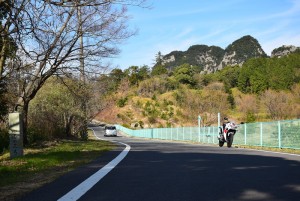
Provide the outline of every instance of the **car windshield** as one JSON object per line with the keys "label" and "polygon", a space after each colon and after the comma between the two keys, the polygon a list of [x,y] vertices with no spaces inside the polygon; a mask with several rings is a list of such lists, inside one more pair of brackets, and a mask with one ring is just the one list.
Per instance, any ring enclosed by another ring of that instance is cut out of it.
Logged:
{"label": "car windshield", "polygon": [[109,126],[105,128],[108,130],[116,130],[116,127],[114,126]]}

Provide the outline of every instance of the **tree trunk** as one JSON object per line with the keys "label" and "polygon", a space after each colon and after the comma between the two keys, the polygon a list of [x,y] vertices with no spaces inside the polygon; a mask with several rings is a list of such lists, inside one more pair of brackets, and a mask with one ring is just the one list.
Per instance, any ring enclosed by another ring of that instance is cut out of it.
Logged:
{"label": "tree trunk", "polygon": [[4,71],[4,67],[6,59],[7,45],[6,37],[4,36],[1,37],[2,42],[1,40],[2,45],[0,53],[0,80],[2,79],[2,75]]}
{"label": "tree trunk", "polygon": [[72,129],[71,131],[72,125],[72,124],[74,116],[72,115],[68,117],[66,117],[65,125],[66,135],[68,137],[72,136],[71,135],[71,133]]}
{"label": "tree trunk", "polygon": [[28,138],[28,118],[29,102],[31,101],[28,101],[24,100],[22,111],[23,119],[23,144],[26,145],[29,143]]}

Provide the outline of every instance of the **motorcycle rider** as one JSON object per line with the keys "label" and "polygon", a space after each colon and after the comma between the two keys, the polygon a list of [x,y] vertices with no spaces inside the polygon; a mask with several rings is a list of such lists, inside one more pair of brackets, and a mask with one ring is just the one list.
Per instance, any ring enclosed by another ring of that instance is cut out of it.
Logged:
{"label": "motorcycle rider", "polygon": [[223,126],[223,130],[224,130],[227,123],[231,123],[230,122],[227,117],[224,117]]}
{"label": "motorcycle rider", "polygon": [[[226,117],[224,117],[223,124],[223,134],[226,133],[225,128],[227,123],[230,123],[229,119]],[[224,138],[226,142],[226,135],[224,135]]]}
{"label": "motorcycle rider", "polygon": [[227,147],[231,147],[233,142],[234,136],[237,131],[237,127],[239,127],[233,122],[229,121],[227,117],[224,117],[223,121],[222,124],[223,122],[222,128],[220,125],[220,132],[218,137],[219,141],[219,146],[222,147],[226,141],[227,144]]}

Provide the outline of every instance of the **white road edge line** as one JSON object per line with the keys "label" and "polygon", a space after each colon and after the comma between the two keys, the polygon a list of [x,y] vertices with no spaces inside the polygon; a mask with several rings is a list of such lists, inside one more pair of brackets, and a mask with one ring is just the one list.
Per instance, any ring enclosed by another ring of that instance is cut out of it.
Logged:
{"label": "white road edge line", "polygon": [[[123,160],[130,150],[131,148],[130,146],[124,143],[115,141],[116,142],[126,146],[125,148],[117,157],[102,168],[88,178],[80,184],[74,188],[58,200],[59,201],[72,201],[77,200],[82,196],[89,190],[97,183],[107,174],[114,168]],[[99,140],[100,138],[94,134]]]}

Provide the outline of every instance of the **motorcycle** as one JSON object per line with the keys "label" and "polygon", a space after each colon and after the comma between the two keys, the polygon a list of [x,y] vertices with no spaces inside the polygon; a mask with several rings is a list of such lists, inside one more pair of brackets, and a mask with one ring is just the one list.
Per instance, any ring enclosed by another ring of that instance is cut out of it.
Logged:
{"label": "motorcycle", "polygon": [[220,131],[219,132],[218,138],[219,142],[219,147],[222,147],[226,141],[227,144],[227,147],[231,147],[233,142],[233,139],[238,127],[235,123],[231,122],[227,122],[223,127],[219,127]]}

